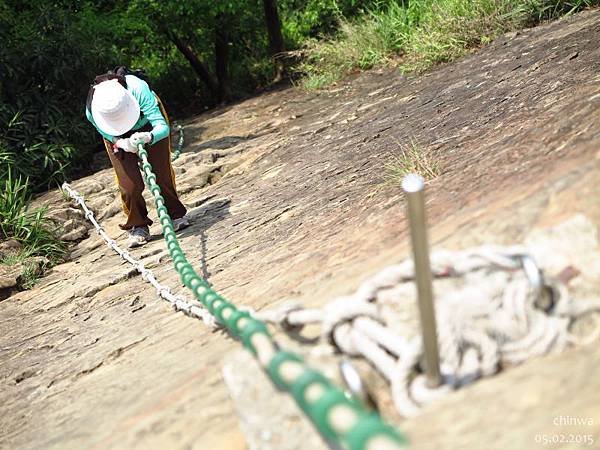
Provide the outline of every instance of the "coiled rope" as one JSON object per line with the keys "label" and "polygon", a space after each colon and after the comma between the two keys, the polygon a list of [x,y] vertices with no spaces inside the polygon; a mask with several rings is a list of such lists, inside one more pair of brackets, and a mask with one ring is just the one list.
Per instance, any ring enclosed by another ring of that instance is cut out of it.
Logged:
{"label": "coiled rope", "polygon": [[[394,427],[384,422],[378,414],[368,409],[356,398],[343,391],[318,371],[307,365],[301,356],[282,349],[277,345],[264,322],[252,316],[249,311],[241,310],[211,288],[209,284],[198,274],[187,260],[175,234],[174,228],[146,151],[141,144],[138,150],[145,182],[154,198],[166,245],[182,283],[191,290],[194,296],[233,337],[240,339],[243,344],[256,358],[276,386],[281,390],[290,393],[300,407],[309,417],[323,437],[329,442],[350,450],[391,450],[405,448],[407,441]],[[101,230],[101,235],[115,251],[118,246]],[[121,250],[120,255],[132,264],[138,263],[127,253]],[[86,217],[97,225],[92,213],[87,210]],[[149,281],[149,272],[143,272]]]}
{"label": "coiled rope", "polygon": [[[558,280],[547,281],[531,258],[520,247],[505,248],[486,246],[460,252],[438,251],[431,254],[432,274],[442,285],[436,294],[436,317],[443,384],[437,388],[428,388],[422,371],[423,349],[414,297],[414,265],[411,259],[385,269],[363,282],[354,294],[336,299],[320,309],[305,309],[300,305],[288,302],[273,310],[256,313],[258,317],[270,323],[276,323],[297,333],[308,323],[321,323],[321,342],[347,355],[364,357],[385,376],[390,384],[394,405],[402,416],[415,416],[422,407],[452,390],[470,383],[479,378],[494,374],[504,365],[518,364],[532,357],[563,350],[568,344],[581,343],[568,331],[574,320],[586,313],[600,310],[600,300],[582,299],[576,302],[570,298],[565,285]],[[590,342],[600,337],[600,326],[585,339]]]}

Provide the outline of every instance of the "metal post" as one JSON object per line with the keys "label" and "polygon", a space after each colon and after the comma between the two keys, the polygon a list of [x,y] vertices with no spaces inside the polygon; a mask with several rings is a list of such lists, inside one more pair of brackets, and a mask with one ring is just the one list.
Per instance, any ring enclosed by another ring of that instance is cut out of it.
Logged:
{"label": "metal post", "polygon": [[419,309],[425,357],[425,366],[427,382],[430,387],[438,387],[441,383],[441,376],[439,366],[439,357],[435,313],[433,301],[432,282],[427,235],[424,194],[424,181],[422,177],[416,174],[409,174],[402,180],[402,187],[407,197],[409,219],[417,288]]}

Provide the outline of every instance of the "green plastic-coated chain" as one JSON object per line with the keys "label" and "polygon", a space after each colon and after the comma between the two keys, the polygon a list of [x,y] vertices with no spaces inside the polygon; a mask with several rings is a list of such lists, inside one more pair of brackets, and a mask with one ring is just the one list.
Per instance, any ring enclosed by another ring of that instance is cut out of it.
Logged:
{"label": "green plastic-coated chain", "polygon": [[271,360],[267,368],[268,373],[272,380],[279,389],[284,390],[289,390],[291,386],[290,383],[286,382],[281,375],[280,370],[281,365],[286,362],[303,363],[303,359],[297,354],[285,351],[279,351]]}
{"label": "green plastic-coated chain", "polygon": [[177,125],[176,128],[179,132],[179,138],[174,150],[171,156],[171,161],[174,161],[179,158],[180,155],[182,151],[184,144],[184,136],[183,129],[181,125]]}
{"label": "green plastic-coated chain", "polygon": [[344,405],[354,412],[358,417],[365,416],[368,414],[357,402],[338,390],[327,390],[315,403],[311,405],[309,414],[311,415],[316,423],[319,423],[322,428],[325,435],[326,435],[331,439],[341,438],[341,434],[330,425],[329,416],[333,408],[337,406]]}
{"label": "green plastic-coated chain", "polygon": [[319,384],[325,390],[331,386],[331,382],[321,373],[313,369],[308,369],[294,381],[291,386],[291,392],[299,406],[306,412],[309,413],[309,408],[312,403],[307,399],[306,392],[308,388]]}
{"label": "green plastic-coated chain", "polygon": [[[258,352],[254,339],[255,335],[263,335],[262,341],[267,338],[276,351],[267,363],[265,370],[275,385],[293,396],[300,407],[309,417],[324,438],[331,441],[336,441],[344,448],[355,450],[377,450],[377,442],[386,441],[386,449],[407,447],[406,439],[393,427],[387,424],[377,415],[347,396],[343,390],[333,384],[322,374],[306,365],[300,356],[288,351],[279,350],[265,323],[253,317],[246,311],[239,310],[236,306],[213,290],[207,282],[199,276],[187,259],[176,237],[173,225],[148,158],[147,152],[141,144],[138,149],[145,181],[155,200],[158,217],[163,230],[163,235],[175,268],[183,284],[192,291],[195,297],[218,321],[234,337],[240,339],[244,346],[256,356]],[[330,417],[332,412],[337,407],[344,407],[354,412],[355,420],[346,427],[336,427]],[[281,370],[285,362],[295,362],[299,373],[290,381],[284,381]],[[183,143],[183,133],[179,140]]]}
{"label": "green plastic-coated chain", "polygon": [[[380,418],[374,414],[372,414],[365,417],[356,424],[346,435],[347,442],[349,443],[349,450],[364,450],[374,435],[388,439],[393,442],[397,442],[398,435],[395,429],[389,425],[382,422]],[[403,439],[402,441],[406,446],[406,440]]]}

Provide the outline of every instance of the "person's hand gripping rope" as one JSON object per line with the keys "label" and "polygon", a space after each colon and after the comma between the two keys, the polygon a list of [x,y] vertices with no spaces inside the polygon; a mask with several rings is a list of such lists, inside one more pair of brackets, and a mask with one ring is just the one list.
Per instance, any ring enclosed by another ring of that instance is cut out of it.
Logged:
{"label": "person's hand gripping rope", "polygon": [[138,150],[138,147],[140,144],[145,145],[151,143],[153,139],[152,132],[138,132],[131,135],[131,137],[118,139],[113,145],[113,151],[115,154],[119,153],[120,158],[123,159],[123,155],[122,152],[128,152],[132,153],[137,154]]}

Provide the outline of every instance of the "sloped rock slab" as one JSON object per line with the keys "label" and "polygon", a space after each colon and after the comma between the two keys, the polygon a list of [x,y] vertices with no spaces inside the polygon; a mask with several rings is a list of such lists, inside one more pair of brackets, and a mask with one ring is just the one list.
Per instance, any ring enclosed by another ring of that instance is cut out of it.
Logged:
{"label": "sloped rock slab", "polygon": [[301,411],[291,396],[276,389],[255,359],[248,351],[238,350],[227,355],[225,359],[222,372],[236,409],[241,428],[244,432],[249,450],[324,450],[329,449],[307,417]]}

